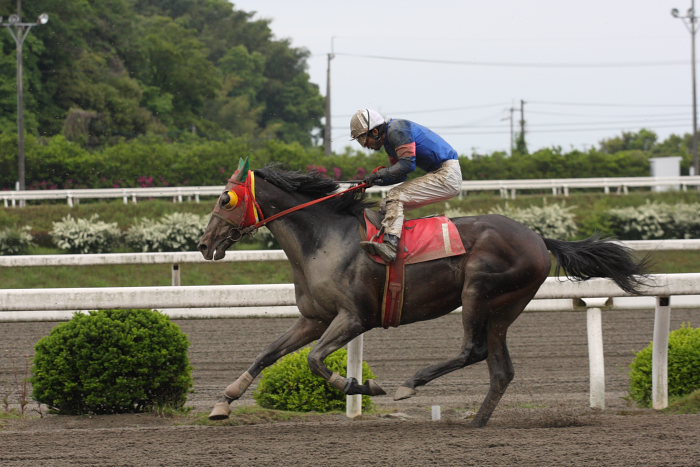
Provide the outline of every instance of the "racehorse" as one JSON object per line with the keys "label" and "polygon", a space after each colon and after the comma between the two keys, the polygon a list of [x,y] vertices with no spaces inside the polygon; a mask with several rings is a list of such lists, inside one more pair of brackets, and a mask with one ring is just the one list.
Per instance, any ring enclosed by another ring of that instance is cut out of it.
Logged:
{"label": "racehorse", "polygon": [[[230,403],[240,397],[259,373],[281,357],[317,340],[308,358],[310,369],[346,394],[380,395],[385,393],[378,384],[370,380],[363,384],[330,371],[324,362],[325,358],[359,335],[380,325],[380,311],[385,280],[385,266],[372,260],[359,246],[365,227],[363,212],[369,205],[362,190],[347,190],[339,194],[339,184],[318,174],[286,171],[271,167],[248,172],[247,160],[241,162],[218,199],[198,248],[206,260],[223,258],[228,248],[261,225],[266,224],[288,257],[293,273],[296,302],[301,315],[291,327],[263,350],[248,369],[234,382],[228,386],[210,414],[210,419],[224,419],[230,415]],[[400,325],[437,318],[461,306],[464,335],[461,348],[454,358],[423,368],[401,385],[394,396],[395,400],[411,397],[417,388],[440,376],[483,360],[487,360],[490,377],[489,391],[471,424],[481,427],[486,424],[515,374],[505,341],[508,328],[531,300],[550,272],[551,253],[568,277],[578,280],[607,276],[628,293],[638,293],[646,275],[645,261],[636,261],[628,249],[611,241],[594,237],[580,241],[564,241],[545,238],[519,222],[498,214],[452,218],[466,250],[466,254],[414,264],[406,268],[404,297]]]}

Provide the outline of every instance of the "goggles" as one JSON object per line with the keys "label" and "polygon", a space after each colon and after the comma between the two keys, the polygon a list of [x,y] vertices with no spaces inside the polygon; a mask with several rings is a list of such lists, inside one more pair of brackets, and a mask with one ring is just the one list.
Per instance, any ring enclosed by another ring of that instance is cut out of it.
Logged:
{"label": "goggles", "polygon": [[368,132],[362,133],[364,134],[359,135],[355,138],[361,146],[365,147],[368,135]]}

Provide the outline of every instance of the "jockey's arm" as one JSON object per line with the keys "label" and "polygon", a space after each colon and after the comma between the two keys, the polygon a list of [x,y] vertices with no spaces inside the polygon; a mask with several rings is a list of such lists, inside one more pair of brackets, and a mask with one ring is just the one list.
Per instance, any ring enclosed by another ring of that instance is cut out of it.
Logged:
{"label": "jockey's arm", "polygon": [[402,182],[406,180],[409,173],[416,169],[415,141],[411,143],[402,145],[396,148],[396,152],[398,157],[390,159],[391,167],[381,169],[378,173],[379,176],[376,185],[390,185]]}

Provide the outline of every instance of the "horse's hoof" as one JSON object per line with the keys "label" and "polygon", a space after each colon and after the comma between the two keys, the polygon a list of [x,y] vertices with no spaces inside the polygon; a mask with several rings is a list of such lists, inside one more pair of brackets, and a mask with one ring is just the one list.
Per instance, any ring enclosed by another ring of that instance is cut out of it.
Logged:
{"label": "horse's hoof", "polygon": [[368,379],[366,382],[367,387],[371,396],[377,396],[384,395],[387,393],[372,379]]}
{"label": "horse's hoof", "polygon": [[209,416],[209,420],[223,420],[228,418],[230,413],[230,407],[228,402],[222,401],[216,403],[213,408]]}
{"label": "horse's hoof", "polygon": [[406,399],[411,397],[415,395],[416,391],[412,388],[411,388],[404,386],[400,386],[397,390],[394,396],[394,400],[397,400],[395,401]]}

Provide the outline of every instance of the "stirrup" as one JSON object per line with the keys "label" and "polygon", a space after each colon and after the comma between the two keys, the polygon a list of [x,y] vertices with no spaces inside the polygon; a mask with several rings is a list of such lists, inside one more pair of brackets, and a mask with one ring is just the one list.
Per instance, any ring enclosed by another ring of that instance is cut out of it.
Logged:
{"label": "stirrup", "polygon": [[396,260],[397,254],[397,248],[393,244],[387,243],[365,242],[361,242],[361,247],[367,252],[373,255],[379,256],[387,263],[392,263]]}
{"label": "stirrup", "polygon": [[378,255],[376,248],[377,242],[367,241],[361,241],[360,243],[360,247],[366,252],[371,255]]}

